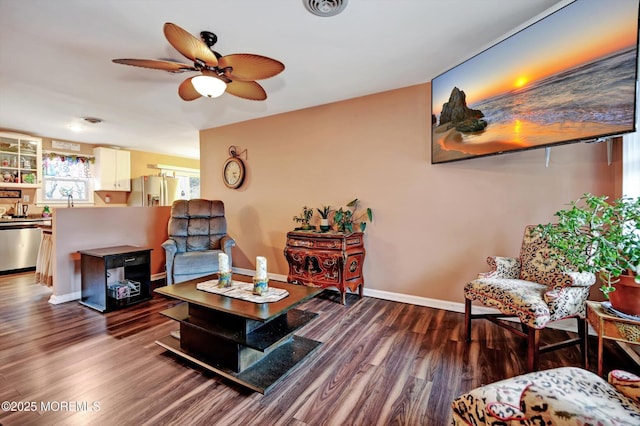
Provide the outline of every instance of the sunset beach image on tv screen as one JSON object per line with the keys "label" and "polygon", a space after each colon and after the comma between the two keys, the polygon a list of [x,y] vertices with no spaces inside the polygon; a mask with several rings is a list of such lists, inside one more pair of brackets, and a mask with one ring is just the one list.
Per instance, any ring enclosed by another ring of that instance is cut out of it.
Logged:
{"label": "sunset beach image on tv screen", "polygon": [[432,80],[432,163],[439,163],[628,133],[635,130],[635,108],[638,34],[638,0],[577,0],[529,26]]}

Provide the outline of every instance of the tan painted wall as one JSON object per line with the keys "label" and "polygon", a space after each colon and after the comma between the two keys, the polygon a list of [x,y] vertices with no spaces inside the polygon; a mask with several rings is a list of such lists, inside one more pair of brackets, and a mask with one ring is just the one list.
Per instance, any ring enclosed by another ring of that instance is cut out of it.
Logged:
{"label": "tan painted wall", "polygon": [[[486,269],[485,258],[489,255],[517,256],[524,225],[552,221],[554,212],[585,192],[614,195],[619,189],[619,148],[613,166],[607,166],[605,144],[573,144],[552,148],[550,168],[545,168],[543,149],[438,165],[430,165],[430,84],[423,84],[402,89],[207,130],[201,132],[201,189],[203,198],[222,199],[225,203],[229,231],[239,243],[234,252],[234,266],[254,269],[256,255],[267,256],[270,273],[285,274],[289,271],[283,254],[286,233],[295,227],[292,218],[305,205],[316,207],[326,204],[340,206],[357,197],[375,212],[375,220],[366,230],[365,288],[457,302],[461,302],[464,283]],[[247,150],[247,179],[239,190],[226,189],[221,180],[221,169],[231,144]]]}

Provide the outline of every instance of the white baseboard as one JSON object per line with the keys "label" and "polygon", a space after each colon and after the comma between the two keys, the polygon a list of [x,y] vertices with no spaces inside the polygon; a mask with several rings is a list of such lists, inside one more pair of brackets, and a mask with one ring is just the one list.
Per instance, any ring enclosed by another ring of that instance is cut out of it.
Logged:
{"label": "white baseboard", "polygon": [[52,304],[59,304],[64,303],[75,300],[79,300],[81,297],[81,292],[77,292],[69,293],[61,295],[54,295],[52,294],[48,302]]}
{"label": "white baseboard", "polygon": [[[403,294],[364,288],[364,295],[366,296],[404,303],[461,313],[464,313],[464,303],[447,301]],[[550,328],[577,333],[577,325],[575,319],[567,319],[551,323],[547,326]],[[473,305],[473,313],[478,314],[499,313],[498,309],[482,306]],[[593,329],[589,326],[589,334],[596,335]],[[514,318],[506,318],[507,321],[518,321]]]}
{"label": "white baseboard", "polygon": [[[460,313],[464,313],[464,303],[447,301],[405,294],[373,289],[369,289],[365,287],[363,293],[364,296],[438,309]],[[576,322],[571,319],[554,322],[550,324],[549,328],[572,332],[577,332]],[[49,300],[49,303],[58,304],[74,300],[78,300],[82,297],[80,291],[68,294],[56,296],[52,295]],[[473,312],[478,314],[493,313],[498,313],[498,309],[481,306],[473,306]],[[232,272],[247,276],[255,276],[255,270],[242,268],[232,267]],[[282,282],[287,282],[287,275],[273,274],[269,273],[268,276],[270,280]],[[154,281],[162,279],[166,277],[166,273],[153,274],[150,280]],[[589,333],[595,335],[593,329],[589,326]]]}
{"label": "white baseboard", "polygon": [[[369,289],[365,287],[363,293],[364,296],[427,307],[461,313],[464,313],[464,303],[447,301],[405,294],[373,289]],[[576,321],[572,319],[558,321],[549,324],[549,328],[572,332],[577,332],[577,328]],[[499,313],[498,309],[487,307],[473,305],[473,313],[481,314],[490,313]],[[248,276],[256,275],[254,270],[233,267],[233,272]],[[287,275],[269,274],[269,278],[276,281],[287,282]],[[590,326],[589,333],[595,336],[595,333]],[[507,320],[518,321],[512,318]]]}
{"label": "white baseboard", "polygon": [[153,274],[152,274],[150,278],[152,282],[155,281],[157,281],[166,278],[166,272],[161,272],[163,273]]}

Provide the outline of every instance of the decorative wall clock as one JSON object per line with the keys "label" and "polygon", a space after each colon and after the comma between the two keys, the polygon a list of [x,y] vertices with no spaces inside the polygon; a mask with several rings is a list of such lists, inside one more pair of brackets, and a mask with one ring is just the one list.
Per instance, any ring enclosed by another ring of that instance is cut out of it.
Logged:
{"label": "decorative wall clock", "polygon": [[242,184],[244,180],[245,174],[245,167],[243,162],[240,158],[236,156],[232,156],[225,161],[223,168],[223,179],[224,183],[228,188],[235,189],[239,188]]}

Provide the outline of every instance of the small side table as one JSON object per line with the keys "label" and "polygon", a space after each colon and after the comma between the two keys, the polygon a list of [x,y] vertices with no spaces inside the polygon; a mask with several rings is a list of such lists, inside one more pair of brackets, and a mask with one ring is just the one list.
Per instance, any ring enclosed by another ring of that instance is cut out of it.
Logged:
{"label": "small side table", "polygon": [[[87,250],[80,250],[81,260],[81,304],[102,312],[107,312],[152,299],[150,274],[151,266],[150,253],[152,249],[132,246],[117,246]],[[129,282],[134,288],[124,292],[110,291],[109,285],[123,282],[119,280]]]}
{"label": "small side table", "polygon": [[[590,301],[586,302],[587,321],[593,327],[597,334],[598,340],[598,361],[597,372],[599,376],[602,376],[603,362],[603,348],[604,338],[623,342],[636,344],[640,343],[640,322],[611,315],[604,310],[600,302]],[[588,357],[585,353],[585,367],[588,368]],[[589,333],[585,333],[586,340]]]}

